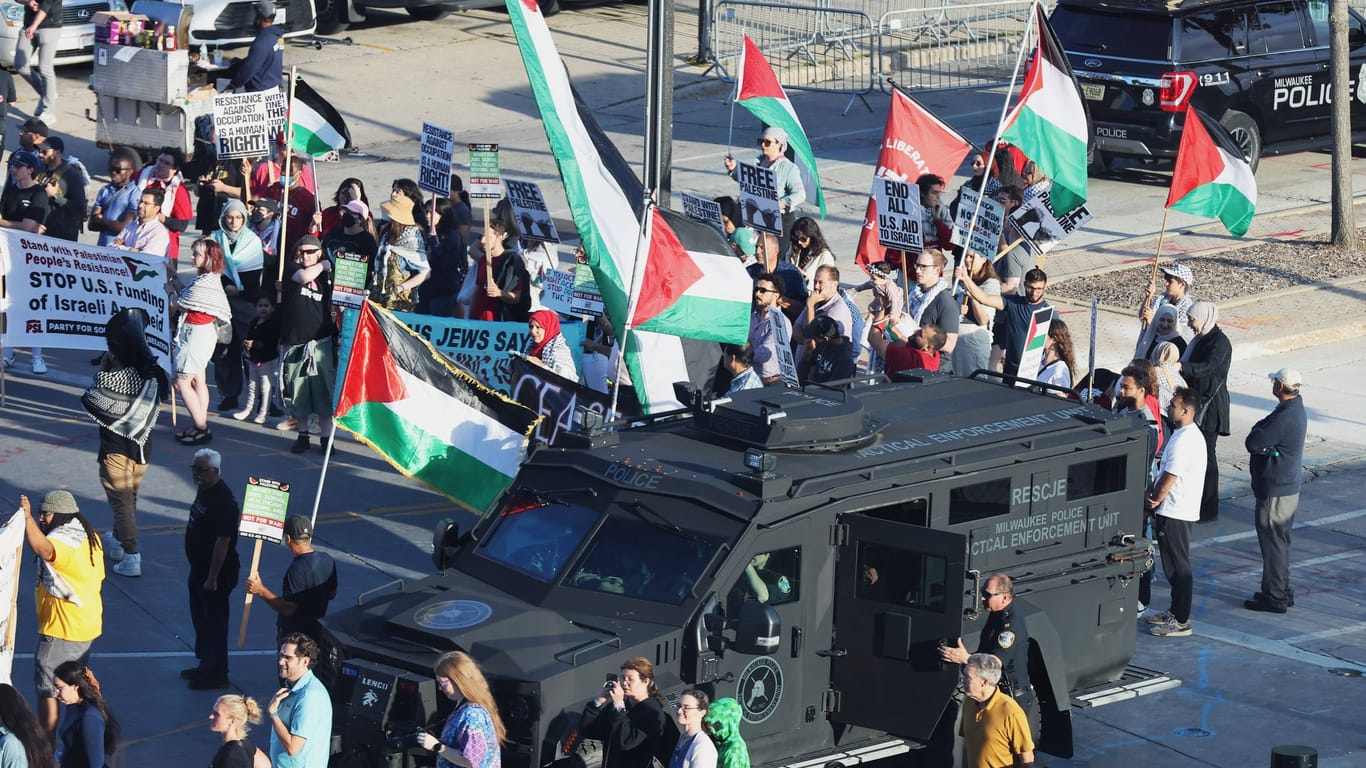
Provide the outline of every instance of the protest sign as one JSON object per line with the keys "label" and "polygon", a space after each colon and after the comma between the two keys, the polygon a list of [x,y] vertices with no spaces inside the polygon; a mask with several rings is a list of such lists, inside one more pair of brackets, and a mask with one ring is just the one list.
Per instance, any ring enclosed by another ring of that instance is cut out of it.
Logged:
{"label": "protest sign", "polygon": [[468,191],[471,198],[499,198],[503,197],[499,156],[499,145],[495,143],[470,143],[469,148],[469,164],[470,182]]}
{"label": "protest sign", "polygon": [[333,260],[333,302],[346,307],[358,308],[363,304],[367,296],[367,282],[370,257],[366,255],[351,253],[345,250],[335,250],[330,255]]}
{"label": "protest sign", "polygon": [[1027,334],[1017,375],[1027,381],[1023,383],[1017,382],[1015,386],[1027,386],[1029,381],[1037,379],[1043,363],[1045,342],[1054,313],[1053,307],[1042,307],[1035,310],[1032,315],[1030,328]]}
{"label": "protest sign", "polygon": [[[239,536],[255,539],[249,575],[258,575],[263,540],[282,544],[289,497],[289,484],[250,475],[243,496],[239,529]],[[237,645],[240,650],[244,645],[253,596],[252,592],[246,592],[244,599],[244,607]]]}
{"label": "protest sign", "polygon": [[746,163],[737,163],[740,192],[740,204],[745,225],[762,232],[778,235],[782,233],[782,215],[777,189],[776,174],[770,169]]}
{"label": "protest sign", "polygon": [[[527,346],[530,335],[527,323],[483,321],[442,317],[403,312],[392,312],[395,317],[434,346],[440,352],[486,385],[505,394],[510,393],[513,353],[521,353]],[[581,366],[583,340],[585,336],[585,324],[575,320],[561,320],[561,332],[574,360],[576,368]],[[343,316],[338,373],[339,379],[346,370],[359,313],[348,312]]]}
{"label": "protest sign", "polygon": [[290,490],[290,484],[249,475],[243,496],[241,520],[239,528],[239,536],[277,543],[283,542],[283,531],[288,505]]}
{"label": "protest sign", "polygon": [[0,230],[0,264],[6,277],[5,311],[8,325],[4,336],[4,347],[35,347],[97,351],[106,350],[105,324],[120,309],[134,307],[146,310],[150,319],[146,329],[147,342],[164,370],[171,369],[163,259],[138,252],[93,246],[11,230]]}
{"label": "protest sign", "polygon": [[505,183],[507,197],[523,235],[527,239],[548,242],[559,243],[560,239],[549,211],[545,203],[538,185],[533,182],[507,179]]}
{"label": "protest sign", "polygon": [[421,189],[443,196],[448,196],[450,192],[454,147],[454,133],[449,130],[424,122],[420,142],[419,173],[418,184]]}
{"label": "protest sign", "polygon": [[213,113],[217,152],[219,159],[255,158],[270,154],[270,117],[267,110],[266,100],[267,92],[218,94],[214,96]]}
{"label": "protest sign", "polygon": [[795,358],[792,351],[791,339],[788,330],[788,325],[781,316],[781,310],[775,307],[770,307],[768,318],[773,335],[781,375],[785,384],[791,387],[799,387],[800,385]]}
{"label": "protest sign", "polygon": [[1061,216],[1055,216],[1049,207],[1050,199],[1047,190],[1026,201],[1010,216],[1031,246],[1038,254],[1046,254],[1058,245],[1074,230],[1091,219],[1092,215],[1083,204]]}
{"label": "protest sign", "polygon": [[712,200],[681,191],[680,195],[685,215],[694,220],[713,225],[719,228],[723,227],[721,210],[719,204]]}
{"label": "protest sign", "polygon": [[571,300],[571,306],[572,314],[579,314],[601,316],[605,313],[602,295],[596,283],[591,269],[586,265],[576,265],[574,269],[574,291]]}
{"label": "protest sign", "polygon": [[[1004,221],[1004,206],[990,197],[983,197],[978,208],[978,192],[965,186],[961,189],[952,241],[956,245],[963,245],[966,239],[969,226],[973,224],[971,245],[967,246],[969,250],[993,259],[999,249],[1002,229]],[[975,225],[972,223],[975,207],[977,211]]]}
{"label": "protest sign", "polygon": [[512,397],[545,417],[538,422],[535,438],[545,444],[554,445],[559,437],[573,429],[573,419],[576,409],[581,407],[603,416],[604,422],[638,416],[637,398],[629,393],[619,393],[617,407],[610,418],[605,415],[610,411],[610,395],[566,379],[543,367],[528,363],[518,357],[513,367]]}
{"label": "protest sign", "polygon": [[548,270],[544,273],[541,301],[543,306],[565,315],[588,315],[599,316],[603,313],[602,298],[593,279],[591,271],[586,265],[576,265],[568,271]]}
{"label": "protest sign", "polygon": [[574,288],[574,275],[571,271],[555,270],[546,270],[543,276],[541,302],[542,306],[562,314],[575,314],[571,308],[571,301]]}
{"label": "protest sign", "polygon": [[919,187],[912,183],[889,178],[874,178],[871,193],[876,205],[879,242],[881,246],[917,253],[923,251],[922,216],[922,207],[919,200]]}
{"label": "protest sign", "polygon": [[23,510],[16,510],[0,530],[0,683],[10,684],[15,646],[16,614],[21,548],[24,542],[26,518]]}
{"label": "protest sign", "polygon": [[269,134],[268,139],[273,140],[284,135],[287,128],[288,114],[288,92],[278,87],[263,92],[265,96],[265,103],[268,120],[267,125]]}

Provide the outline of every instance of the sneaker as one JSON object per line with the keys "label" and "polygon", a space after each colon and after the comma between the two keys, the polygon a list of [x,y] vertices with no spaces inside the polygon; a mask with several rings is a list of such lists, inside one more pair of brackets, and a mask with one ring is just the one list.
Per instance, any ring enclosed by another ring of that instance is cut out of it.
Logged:
{"label": "sneaker", "polygon": [[1157,637],[1186,637],[1193,634],[1192,626],[1190,622],[1180,623],[1173,619],[1161,625],[1155,626],[1150,630],[1150,634]]}
{"label": "sneaker", "polygon": [[5,368],[12,368],[16,366],[17,362],[15,357],[12,353],[4,357],[3,362]]}
{"label": "sneaker", "polygon": [[259,425],[264,425],[267,420],[267,413],[263,411],[250,420]]}
{"label": "sneaker", "polygon": [[306,433],[300,433],[297,437],[290,449],[291,452],[297,454],[307,451],[309,446],[309,435]]}
{"label": "sneaker", "polygon": [[1144,621],[1150,624],[1157,625],[1164,625],[1175,621],[1174,617],[1168,610],[1155,615],[1145,617]]}
{"label": "sneaker", "polygon": [[[245,421],[250,415],[250,409],[237,410],[231,414],[231,418],[238,421]],[[256,423],[263,423],[263,420]]]}
{"label": "sneaker", "polygon": [[119,541],[115,537],[112,531],[107,531],[101,536],[102,544],[107,556],[110,561],[116,563],[124,559],[125,553]]}
{"label": "sneaker", "polygon": [[1141,601],[1137,601],[1137,611],[1136,616],[1139,618],[1143,618],[1148,610],[1148,605]]}
{"label": "sneaker", "polygon": [[277,431],[297,431],[298,421],[292,417],[288,417],[283,419],[274,426]]}
{"label": "sneaker", "polygon": [[47,366],[43,357],[35,356],[31,360],[31,372],[36,375],[42,375],[48,372]]}
{"label": "sneaker", "polygon": [[49,110],[35,116],[36,119],[46,124],[50,128],[56,124],[57,120],[57,116],[50,110]]}
{"label": "sneaker", "polygon": [[123,558],[112,567],[113,572],[119,575],[127,577],[141,577],[141,569],[140,564],[141,560],[140,553],[126,553]]}

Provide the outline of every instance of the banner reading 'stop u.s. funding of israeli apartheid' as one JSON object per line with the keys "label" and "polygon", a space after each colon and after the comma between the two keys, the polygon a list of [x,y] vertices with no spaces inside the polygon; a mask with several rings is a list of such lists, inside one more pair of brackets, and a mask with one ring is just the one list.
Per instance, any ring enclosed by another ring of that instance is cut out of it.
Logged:
{"label": "banner reading 'stop u.s. funding of israeli apartheid'", "polygon": [[6,316],[5,347],[35,347],[84,350],[105,350],[104,329],[109,318],[123,308],[138,307],[147,311],[150,320],[146,328],[147,342],[163,367],[170,370],[165,263],[163,258],[138,252],[86,245],[34,234],[0,230],[0,264],[6,277],[3,310]]}

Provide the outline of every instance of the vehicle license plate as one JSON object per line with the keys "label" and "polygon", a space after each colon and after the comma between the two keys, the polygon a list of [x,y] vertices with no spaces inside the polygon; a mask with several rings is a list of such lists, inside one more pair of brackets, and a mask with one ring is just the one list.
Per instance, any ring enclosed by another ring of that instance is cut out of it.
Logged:
{"label": "vehicle license plate", "polygon": [[79,48],[84,49],[93,48],[94,44],[94,32],[89,33],[84,33],[79,36],[78,43]]}
{"label": "vehicle license plate", "polygon": [[1081,89],[1084,96],[1087,100],[1098,101],[1103,100],[1105,96],[1105,87],[1103,84],[1085,83],[1081,83]]}

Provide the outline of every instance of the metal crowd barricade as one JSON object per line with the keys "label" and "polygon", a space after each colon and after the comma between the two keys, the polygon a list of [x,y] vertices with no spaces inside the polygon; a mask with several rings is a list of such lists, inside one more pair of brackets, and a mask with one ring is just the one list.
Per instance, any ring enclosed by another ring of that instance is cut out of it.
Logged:
{"label": "metal crowd barricade", "polygon": [[743,36],[748,35],[764,54],[781,84],[788,89],[851,94],[845,113],[858,98],[872,111],[864,96],[874,89],[878,48],[872,15],[862,10],[834,7],[831,0],[805,4],[754,2],[747,0],[720,0],[714,7],[711,48],[715,67],[723,81],[733,82],[743,47]]}
{"label": "metal crowd barricade", "polygon": [[1020,0],[961,4],[942,0],[911,0],[910,4],[883,13],[878,20],[880,83],[886,91],[888,79],[909,90],[935,90],[993,86],[1009,81],[1023,40],[1031,2]]}

